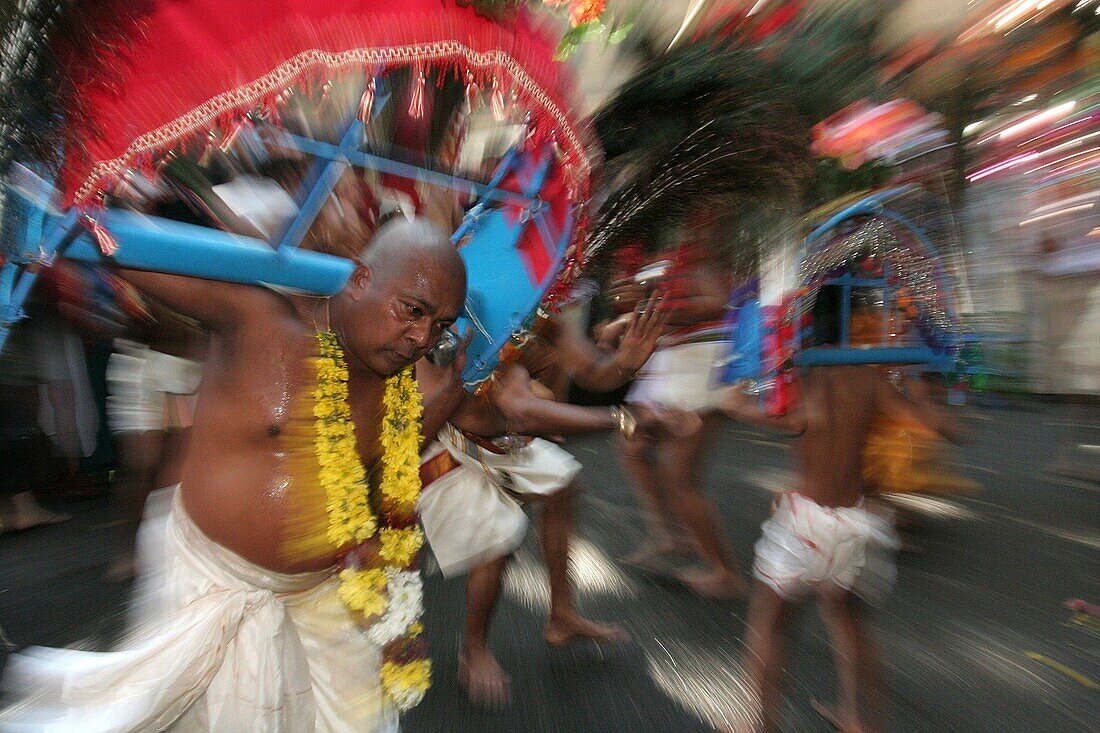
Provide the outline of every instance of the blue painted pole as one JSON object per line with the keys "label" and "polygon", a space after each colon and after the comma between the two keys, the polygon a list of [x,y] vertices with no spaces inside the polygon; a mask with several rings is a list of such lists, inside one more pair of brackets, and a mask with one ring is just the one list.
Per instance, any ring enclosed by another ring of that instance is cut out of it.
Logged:
{"label": "blue painted pole", "polygon": [[[118,248],[109,261],[122,267],[254,285],[277,285],[320,295],[332,295],[343,289],[355,266],[345,258],[297,249],[281,256],[264,241],[191,224],[156,218],[120,210],[105,210],[96,214],[101,224],[107,228],[118,243]],[[81,229],[65,252],[66,257],[79,261],[106,262],[93,236]]]}
{"label": "blue painted pole", "polygon": [[534,202],[532,198],[515,192],[495,188],[453,175],[393,160],[360,151],[344,151],[339,146],[324,142],[312,140],[284,132],[284,143],[302,152],[316,156],[333,159],[342,159],[353,165],[415,180],[420,180],[449,189],[475,193],[483,199],[508,202],[529,208]]}
{"label": "blue painted pole", "polygon": [[[335,159],[328,159],[324,164],[305,200],[301,205],[297,214],[278,244],[277,251],[284,257],[297,248],[305,235],[314,222],[339,179],[349,166],[347,162]],[[350,152],[361,134],[362,123],[353,117],[341,140],[340,149]]]}
{"label": "blue painted pole", "polygon": [[[458,228],[451,236],[451,241],[457,245],[462,239],[475,225],[485,207],[486,196],[482,196],[481,200],[469,211]],[[497,189],[505,176],[513,167],[515,159],[518,153],[517,148],[513,147],[508,149],[501,161],[497,165],[492,178],[487,185],[491,189]]]}
{"label": "blue painted pole", "polygon": [[944,357],[927,346],[905,347],[836,348],[816,347],[796,351],[793,357],[794,364],[798,366],[862,365],[871,364],[937,364],[942,362]]}
{"label": "blue painted pole", "polygon": [[[79,223],[79,213],[75,210],[71,210],[63,217],[54,219],[54,225],[38,247],[38,259],[29,266],[24,266],[19,277],[19,266],[13,262],[5,263],[4,270],[8,272],[4,293],[8,294],[8,286],[10,282],[10,296],[0,303],[3,307],[2,321],[0,321],[0,350],[2,350],[9,332],[10,326],[24,317],[23,306],[31,291],[38,277],[40,268],[46,265],[55,253],[63,249],[84,230]],[[40,224],[44,229],[51,219],[47,216]],[[12,191],[11,197],[19,195]]]}

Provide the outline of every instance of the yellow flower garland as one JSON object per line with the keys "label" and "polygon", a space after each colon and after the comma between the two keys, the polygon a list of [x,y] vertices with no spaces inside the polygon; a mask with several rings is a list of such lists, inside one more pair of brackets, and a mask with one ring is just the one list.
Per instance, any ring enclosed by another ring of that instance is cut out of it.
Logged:
{"label": "yellow flower garland", "polygon": [[359,457],[348,397],[348,370],[335,333],[328,331],[317,334],[320,349],[313,412],[315,419],[314,446],[320,469],[319,479],[325,495],[328,524],[327,537],[332,546],[342,551],[361,544],[377,535],[379,542],[378,556],[366,559],[366,567],[354,550],[348,553],[347,567],[340,572],[339,597],[348,608],[374,624],[388,612],[398,612],[395,628],[405,635],[385,644],[380,676],[385,692],[401,711],[417,705],[429,687],[431,667],[419,636],[422,631],[418,575],[413,577],[416,592],[403,601],[416,607],[390,608],[399,599],[390,597],[390,578],[417,573],[417,564],[424,537],[414,514],[420,494],[419,455],[422,409],[421,397],[411,367],[387,380],[383,400],[381,480],[373,503],[365,470]]}

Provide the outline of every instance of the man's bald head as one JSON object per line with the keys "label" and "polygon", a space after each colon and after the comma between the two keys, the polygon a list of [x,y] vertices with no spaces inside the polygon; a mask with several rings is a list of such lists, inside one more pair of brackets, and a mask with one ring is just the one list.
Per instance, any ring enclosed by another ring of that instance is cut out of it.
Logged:
{"label": "man's bald head", "polygon": [[404,271],[411,267],[439,270],[438,275],[461,285],[461,289],[465,292],[466,276],[465,266],[455,247],[444,232],[426,218],[407,219],[399,215],[379,229],[361,256],[362,263],[372,269],[376,277],[385,278],[392,273]]}
{"label": "man's bald head", "polygon": [[380,228],[361,258],[362,263],[338,298],[333,320],[349,354],[349,365],[357,363],[383,376],[394,373],[424,356],[439,340],[442,331],[451,325],[460,313],[465,299],[466,275],[464,263],[446,235],[427,220],[399,217]]}

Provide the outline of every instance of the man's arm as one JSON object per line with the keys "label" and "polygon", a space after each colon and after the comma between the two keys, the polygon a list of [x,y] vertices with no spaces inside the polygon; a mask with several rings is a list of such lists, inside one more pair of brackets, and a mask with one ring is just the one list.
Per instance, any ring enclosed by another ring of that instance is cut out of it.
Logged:
{"label": "man's arm", "polygon": [[749,394],[737,386],[729,389],[722,406],[723,412],[731,419],[800,435],[806,430],[806,415],[802,401],[798,401],[784,415],[770,416],[761,408],[758,396]]}
{"label": "man's arm", "polygon": [[[489,404],[498,412],[503,421],[504,430],[496,434],[509,433],[524,435],[563,435],[618,428],[619,423],[613,412],[608,409],[582,407],[558,402],[540,397],[532,392],[528,373],[522,366],[514,365],[507,368],[497,381],[489,395]],[[478,432],[463,425],[464,429]]]}
{"label": "man's arm", "polygon": [[258,286],[222,282],[192,277],[147,271],[120,269],[117,274],[143,292],[157,299],[170,308],[199,322],[214,331],[225,331],[239,326],[247,317],[272,304],[272,295]]}
{"label": "man's arm", "polygon": [[445,423],[469,400],[462,383],[461,375],[466,363],[465,348],[469,340],[469,336],[460,345],[453,361],[447,365],[439,366],[426,359],[422,359],[416,364],[415,373],[418,385],[423,397],[422,436],[426,443],[433,440]]}
{"label": "man's arm", "polygon": [[[615,407],[610,408],[584,407],[563,403],[540,397],[532,392],[529,375],[523,367],[515,365],[506,370],[490,393],[489,404],[503,422],[496,425],[493,436],[508,433],[526,435],[561,436],[603,430],[619,430],[629,437],[636,431],[643,435],[686,436],[695,432],[701,425],[700,419],[693,413],[676,410],[652,410],[640,405],[627,409]],[[459,426],[483,436],[490,437],[484,430],[460,424]]]}

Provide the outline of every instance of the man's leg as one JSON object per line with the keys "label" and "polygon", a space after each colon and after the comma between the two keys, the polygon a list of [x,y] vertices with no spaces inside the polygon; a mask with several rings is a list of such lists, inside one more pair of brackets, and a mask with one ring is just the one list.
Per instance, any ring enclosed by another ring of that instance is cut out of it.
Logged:
{"label": "man's leg", "polygon": [[757,582],[753,587],[748,616],[745,644],[745,663],[750,689],[757,699],[759,710],[757,730],[767,733],[778,730],[777,714],[781,698],[780,694],[782,669],[785,655],[785,630],[790,617],[793,604],[785,600],[767,585]]}
{"label": "man's leg", "polygon": [[148,430],[144,431],[127,431],[116,434],[116,443],[119,459],[118,476],[112,494],[113,513],[118,531],[118,544],[115,558],[103,577],[109,582],[123,582],[133,578],[135,571],[134,545],[138,526],[142,517],[145,500],[153,489],[166,435],[164,431]]}
{"label": "man's leg", "polygon": [[872,634],[862,616],[861,602],[853,593],[834,585],[827,585],[819,593],[819,611],[830,632],[840,687],[840,700],[835,713],[820,705],[814,706],[839,728],[847,733],[867,733],[879,729],[882,701],[880,696],[877,652]]}
{"label": "man's leg", "polygon": [[569,575],[569,549],[574,520],[574,500],[576,493],[575,483],[542,499],[541,541],[544,559],[548,571],[551,597],[550,617],[544,633],[547,642],[553,645],[563,645],[579,636],[600,641],[616,642],[625,640],[626,636],[618,627],[593,622],[580,616],[575,609],[573,589]]}
{"label": "man's leg", "polygon": [[621,439],[617,441],[621,464],[630,478],[643,511],[648,534],[640,546],[622,559],[626,563],[650,570],[662,570],[663,556],[673,554],[684,554],[685,546],[676,540],[669,526],[670,509],[664,499],[657,469],[650,455],[653,443],[640,436],[629,440]]}
{"label": "man's leg", "polygon": [[510,702],[510,682],[490,650],[487,639],[489,623],[499,597],[503,572],[510,557],[506,556],[472,568],[467,578],[466,620],[463,644],[458,661],[458,677],[472,702],[498,708]]}
{"label": "man's leg", "polygon": [[716,416],[709,416],[704,419],[703,428],[691,437],[662,442],[662,483],[666,491],[667,498],[680,522],[694,541],[698,555],[708,566],[707,571],[682,572],[678,576],[697,593],[703,596],[721,598],[742,598],[748,590],[747,585],[740,576],[718,522],[716,508],[703,495],[698,485],[698,475],[703,462],[708,439],[716,428]]}

